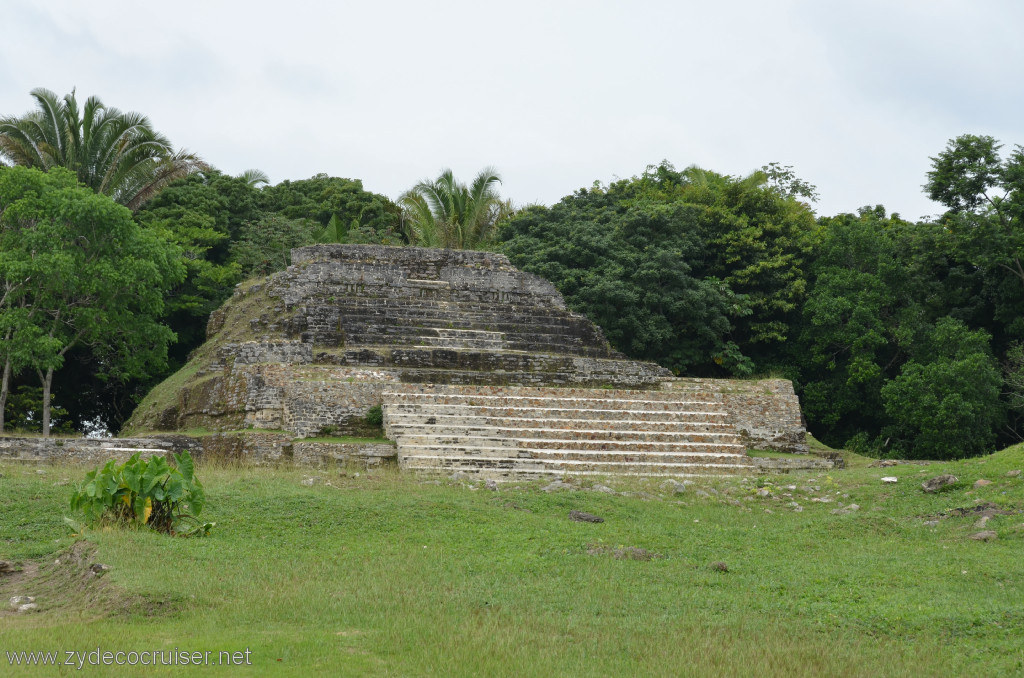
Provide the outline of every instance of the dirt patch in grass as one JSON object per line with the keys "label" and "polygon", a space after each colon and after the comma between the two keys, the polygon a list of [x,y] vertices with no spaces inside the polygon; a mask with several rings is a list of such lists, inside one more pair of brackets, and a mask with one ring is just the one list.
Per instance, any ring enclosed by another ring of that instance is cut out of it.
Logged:
{"label": "dirt patch in grass", "polygon": [[586,551],[588,555],[606,555],[618,560],[626,560],[649,561],[654,559],[665,558],[664,555],[642,548],[629,546],[621,547],[613,547],[595,544],[590,544]]}
{"label": "dirt patch in grass", "polygon": [[991,518],[997,515],[1018,515],[1024,513],[1024,509],[1012,509],[992,503],[988,502],[973,506],[952,508],[936,514],[925,515],[919,517],[926,520],[931,519],[942,519],[952,517],[981,517],[986,516]]}
{"label": "dirt patch in grass", "polygon": [[[87,620],[122,615],[156,616],[174,611],[178,606],[176,601],[154,599],[144,596],[127,593],[106,579],[109,569],[98,556],[96,545],[81,539],[64,550],[43,559],[23,563],[18,570],[0,575],[0,617],[18,616],[28,619],[35,616],[56,613],[63,615],[80,615]],[[9,601],[14,596],[31,596],[38,608],[29,612],[19,612]]]}

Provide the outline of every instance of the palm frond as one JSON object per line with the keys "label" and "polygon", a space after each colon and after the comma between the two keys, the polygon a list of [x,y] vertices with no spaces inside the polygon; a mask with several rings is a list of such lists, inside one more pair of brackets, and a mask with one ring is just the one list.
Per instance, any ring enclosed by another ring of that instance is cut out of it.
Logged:
{"label": "palm frond", "polygon": [[269,178],[267,174],[258,169],[248,169],[239,174],[237,178],[246,183],[249,187],[254,188],[260,185],[269,185]]}

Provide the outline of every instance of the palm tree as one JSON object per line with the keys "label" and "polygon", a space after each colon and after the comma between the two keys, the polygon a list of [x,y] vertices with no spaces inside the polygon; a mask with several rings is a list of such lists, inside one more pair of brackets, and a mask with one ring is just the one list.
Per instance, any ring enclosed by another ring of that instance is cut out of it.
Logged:
{"label": "palm tree", "polygon": [[12,116],[0,118],[0,157],[14,164],[46,170],[59,166],[73,170],[82,184],[110,197],[134,211],[169,183],[195,171],[210,169],[199,157],[185,151],[175,151],[167,139],[154,131],[148,119],[140,114],[105,106],[97,97],[89,97],[81,111],[74,90],[61,99],[49,89],[37,88],[31,92],[39,109],[18,117]]}
{"label": "palm tree", "polygon": [[489,243],[493,237],[496,224],[514,211],[510,201],[502,201],[495,187],[502,180],[494,168],[488,167],[480,171],[469,186],[456,181],[450,169],[445,169],[436,180],[420,182],[398,199],[403,208],[403,231],[411,244],[429,247],[441,247],[461,249],[477,249]]}
{"label": "palm tree", "polygon": [[269,178],[267,174],[261,170],[257,169],[249,169],[244,171],[236,177],[244,182],[249,188],[256,188],[262,185],[269,185]]}

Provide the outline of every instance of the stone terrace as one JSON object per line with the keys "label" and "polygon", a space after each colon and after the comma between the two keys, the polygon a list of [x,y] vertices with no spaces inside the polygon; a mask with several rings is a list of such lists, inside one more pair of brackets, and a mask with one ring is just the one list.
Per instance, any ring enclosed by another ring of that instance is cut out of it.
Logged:
{"label": "stone terrace", "polygon": [[[389,434],[398,440],[402,467],[499,471],[504,474],[629,472],[673,475],[695,472],[732,472],[750,467],[743,447],[771,437],[777,450],[804,439],[791,385],[760,387],[676,380],[661,366],[627,359],[612,349],[597,326],[570,310],[551,282],[515,269],[503,254],[363,245],[320,245],[292,250],[292,266],[263,280],[239,285],[233,298],[210,316],[206,342],[182,371],[157,387],[140,405],[126,429],[130,434],[202,429],[215,432],[262,431],[296,439],[343,435],[366,436],[365,414],[376,405],[385,405]],[[771,423],[778,412],[786,422],[781,428]],[[742,432],[734,426],[733,409],[744,425]]]}
{"label": "stone terrace", "polygon": [[385,423],[388,436],[396,441],[401,468],[454,471],[504,477],[527,477],[542,474],[626,474],[669,476],[749,472],[754,467],[717,394],[595,389],[497,387],[406,386],[390,387],[383,392]]}

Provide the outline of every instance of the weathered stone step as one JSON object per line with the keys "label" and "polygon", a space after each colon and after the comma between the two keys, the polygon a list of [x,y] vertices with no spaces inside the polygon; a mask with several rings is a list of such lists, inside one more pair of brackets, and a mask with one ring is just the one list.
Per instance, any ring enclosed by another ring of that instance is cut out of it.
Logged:
{"label": "weathered stone step", "polygon": [[472,349],[483,350],[501,350],[505,343],[500,337],[487,336],[489,337],[467,336],[463,337],[457,336],[432,336],[426,335],[419,337],[416,347],[433,348],[437,347],[444,348]]}
{"label": "weathered stone step", "polygon": [[583,317],[561,313],[552,314],[549,309],[518,308],[514,312],[507,309],[482,313],[475,312],[461,308],[415,312],[404,309],[387,306],[376,311],[341,308],[329,305],[317,307],[304,307],[300,310],[315,321],[329,318],[335,322],[356,328],[364,328],[388,326],[397,327],[447,327],[502,331],[514,331],[571,332],[580,336],[598,336]]}
{"label": "weathered stone step", "polygon": [[435,400],[420,398],[389,399],[389,406],[408,412],[423,411],[435,411],[450,407],[454,413],[466,408],[483,408],[487,410],[504,410],[527,411],[546,410],[557,411],[664,412],[725,414],[721,404],[713,401],[688,401],[621,399],[600,400],[585,398],[526,397],[522,398],[495,396],[464,396],[440,395]]}
{"label": "weathered stone step", "polygon": [[471,398],[504,397],[521,403],[523,399],[536,398],[555,398],[596,401],[621,400],[639,400],[680,403],[699,402],[722,402],[721,393],[707,391],[701,392],[653,390],[620,388],[621,389],[607,389],[552,387],[481,387],[469,389],[464,387],[426,384],[415,387],[394,387],[388,389],[388,394],[396,401],[408,402],[414,399],[425,400],[435,400],[440,396],[451,396],[455,398]]}
{"label": "weathered stone step", "polygon": [[564,323],[579,321],[583,316],[547,305],[519,304],[512,307],[506,304],[497,305],[461,300],[431,300],[373,299],[359,300],[350,298],[336,299],[313,297],[316,303],[307,303],[296,308],[303,310],[316,308],[358,321],[363,318],[391,318],[418,319],[463,317],[469,322],[491,320],[504,323],[511,319],[535,318],[538,322]]}
{"label": "weathered stone step", "polygon": [[569,452],[616,452],[624,454],[647,452],[657,452],[683,454],[701,453],[740,456],[745,457],[745,448],[737,443],[715,442],[655,442],[526,438],[504,439],[496,437],[450,436],[439,435],[435,436],[400,436],[395,440],[405,449],[431,449],[437,451],[460,452],[466,454],[481,454],[489,450],[547,450]]}
{"label": "weathered stone step", "polygon": [[597,475],[624,474],[651,476],[702,475],[715,474],[723,475],[749,473],[754,470],[753,466],[712,462],[704,463],[641,463],[626,461],[607,461],[522,459],[517,457],[503,458],[475,458],[440,456],[431,457],[422,456],[406,459],[400,458],[400,466],[405,469],[431,471],[477,471],[483,473],[490,471],[510,471],[516,473],[555,474],[593,474]]}
{"label": "weathered stone step", "polygon": [[486,447],[447,447],[439,445],[404,446],[401,459],[410,460],[419,457],[432,457],[440,456],[469,459],[496,458],[500,459],[513,458],[528,460],[563,460],[601,462],[616,461],[635,463],[665,463],[696,464],[715,463],[725,465],[752,466],[753,459],[743,454],[713,450],[669,451],[644,450],[625,453],[621,451],[535,448],[511,448],[502,446]]}
{"label": "weathered stone step", "polygon": [[[604,355],[610,351],[606,345],[594,346],[579,337],[573,337],[558,333],[533,332],[526,328],[519,332],[503,332],[505,343],[514,348],[528,350],[537,350],[557,354],[562,353]],[[337,326],[344,334],[346,345],[386,346],[417,344],[422,337],[429,336],[428,328],[406,327],[396,325],[363,329],[356,327],[341,325]]]}
{"label": "weathered stone step", "polygon": [[432,330],[438,337],[471,337],[496,339],[500,339],[504,334],[500,332],[479,330],[473,329],[437,328],[422,328],[425,330]]}
{"label": "weathered stone step", "polygon": [[409,404],[403,405],[391,405],[385,404],[385,413],[393,419],[412,415],[434,417],[446,414],[457,416],[472,415],[505,418],[508,422],[539,419],[544,417],[561,418],[571,418],[588,422],[600,422],[633,421],[667,423],[685,422],[695,424],[727,424],[728,417],[724,412],[707,411],[637,410],[559,409],[539,407],[517,407],[490,406]]}
{"label": "weathered stone step", "polygon": [[460,308],[439,310],[431,309],[416,311],[394,308],[389,305],[374,311],[331,307],[323,308],[322,313],[331,315],[344,324],[367,326],[386,324],[397,325],[413,325],[423,327],[462,327],[487,330],[487,325],[494,325],[494,331],[521,330],[524,325],[547,328],[552,331],[581,325],[580,317],[563,314],[552,314],[549,309],[518,308],[515,312],[506,309],[502,311],[476,312]]}
{"label": "weathered stone step", "polygon": [[407,414],[399,420],[391,423],[392,430],[398,435],[426,425],[437,425],[452,430],[485,430],[492,427],[503,428],[513,425],[550,430],[570,431],[589,430],[614,431],[633,431],[642,430],[654,432],[685,433],[717,433],[735,435],[735,428],[726,422],[695,422],[683,419],[668,421],[646,421],[638,419],[619,419],[615,420],[539,417],[535,418],[499,416],[482,416],[447,414]]}
{"label": "weathered stone step", "polygon": [[388,433],[411,443],[429,440],[446,443],[451,443],[481,439],[489,440],[513,438],[524,443],[537,440],[604,443],[715,443],[739,445],[739,437],[734,431],[712,432],[655,432],[643,430],[620,430],[616,431],[587,429],[572,430],[509,426],[495,427],[472,427],[447,424],[442,427],[432,425],[402,426],[391,426]]}
{"label": "weathered stone step", "polygon": [[[500,346],[490,346],[446,344],[446,348],[487,348],[494,350],[526,351],[545,354],[602,358],[608,358],[614,354],[606,347],[595,348],[575,341],[556,339],[551,341],[521,340],[515,337],[507,336]],[[312,336],[316,345],[353,347],[372,346],[386,346],[402,348],[427,347],[422,343],[423,335],[395,333],[391,334],[346,332],[336,340],[325,337]]]}
{"label": "weathered stone step", "polygon": [[727,423],[727,413],[710,409],[701,410],[701,404],[693,404],[691,409],[682,410],[662,409],[613,409],[512,406],[503,404],[474,406],[469,404],[401,403],[390,403],[385,395],[385,413],[399,417],[417,415],[428,416],[477,416],[498,417],[508,419],[573,418],[578,420],[662,422]]}
{"label": "weathered stone step", "polygon": [[[646,390],[531,387],[466,387],[425,385],[414,387],[388,386],[383,393],[385,429],[398,444],[400,464],[408,468],[429,468],[448,470],[478,469],[501,473],[562,473],[575,471],[601,473],[639,473],[653,475],[743,471],[753,466],[722,405],[720,394],[698,395]],[[562,421],[558,427],[537,423],[541,421]]]}
{"label": "weathered stone step", "polygon": [[410,372],[408,383],[461,384],[516,384],[559,385],[586,384],[595,386],[614,385],[619,388],[633,388],[659,385],[667,371],[653,364],[636,364],[629,370],[622,370],[622,362],[606,357],[586,357],[509,350],[489,351],[454,348],[390,346],[358,346],[339,350],[316,347],[313,352],[313,363],[361,366],[399,367],[405,370],[424,370],[420,372]]}

